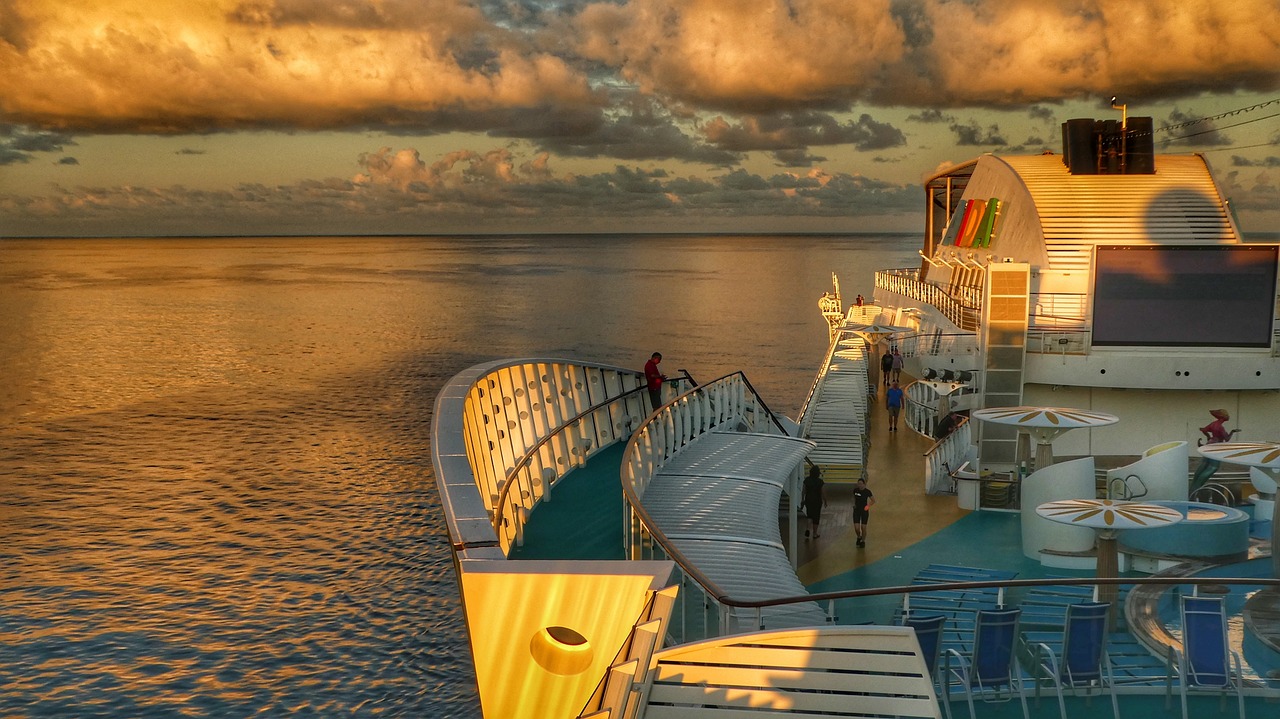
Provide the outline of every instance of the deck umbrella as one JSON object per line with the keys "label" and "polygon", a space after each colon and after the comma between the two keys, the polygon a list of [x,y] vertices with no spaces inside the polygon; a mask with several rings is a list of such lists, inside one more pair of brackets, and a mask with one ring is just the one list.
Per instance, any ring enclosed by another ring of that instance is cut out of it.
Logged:
{"label": "deck umbrella", "polygon": [[[874,349],[882,341],[896,334],[907,331],[911,328],[877,323],[872,324],[852,323],[846,323],[840,327],[844,331],[853,332]],[[870,357],[869,366],[879,369],[879,364],[874,361],[876,357]],[[851,340],[842,340],[842,344]]]}
{"label": "deck umbrella", "polygon": [[1088,428],[1110,425],[1119,421],[1119,417],[1107,413],[1070,408],[1040,407],[990,407],[970,413],[973,418],[997,424],[1012,425],[1034,438],[1037,443],[1035,465],[1037,469],[1051,465],[1053,461],[1052,443],[1058,436],[1072,429],[1084,427]]}
{"label": "deck umbrella", "polygon": [[[1170,507],[1146,503],[1106,499],[1074,499],[1054,501],[1039,505],[1035,510],[1038,515],[1052,521],[1095,529],[1097,536],[1097,562],[1096,575],[1100,578],[1113,578],[1118,576],[1118,555],[1116,538],[1119,530],[1154,528],[1179,523],[1183,518],[1182,513]],[[1117,593],[1116,584],[1098,586],[1099,600],[1111,603],[1114,611]]]}
{"label": "deck umbrella", "polygon": [[841,326],[842,330],[856,333],[872,346],[878,345],[882,341],[893,335],[908,331],[912,328],[907,327],[876,323],[872,324],[848,323]]}
{"label": "deck umbrella", "polygon": [[1249,473],[1258,495],[1260,510],[1269,502],[1272,526],[1271,539],[1273,576],[1280,579],[1280,534],[1275,529],[1280,518],[1275,497],[1280,479],[1280,442],[1226,442],[1203,445],[1195,449],[1200,455],[1208,459],[1248,466],[1260,471]]}

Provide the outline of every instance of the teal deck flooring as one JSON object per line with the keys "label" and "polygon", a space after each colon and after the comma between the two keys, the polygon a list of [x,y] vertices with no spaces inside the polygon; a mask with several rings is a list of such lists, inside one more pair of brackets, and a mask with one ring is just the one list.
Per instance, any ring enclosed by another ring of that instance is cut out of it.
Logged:
{"label": "teal deck flooring", "polygon": [[625,558],[623,542],[624,506],[619,473],[625,446],[619,443],[604,448],[583,467],[578,468],[567,474],[553,487],[549,501],[543,501],[535,507],[525,528],[525,543],[511,552],[511,559],[542,559],[620,560]]}

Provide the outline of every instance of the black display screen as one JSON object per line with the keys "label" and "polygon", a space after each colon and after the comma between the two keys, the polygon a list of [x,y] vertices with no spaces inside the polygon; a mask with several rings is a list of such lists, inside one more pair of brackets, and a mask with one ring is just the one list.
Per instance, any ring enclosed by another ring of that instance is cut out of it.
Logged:
{"label": "black display screen", "polygon": [[1099,246],[1096,251],[1094,286],[1092,344],[1100,346],[1189,346],[1270,347],[1276,296],[1277,245],[1235,245],[1231,246]]}

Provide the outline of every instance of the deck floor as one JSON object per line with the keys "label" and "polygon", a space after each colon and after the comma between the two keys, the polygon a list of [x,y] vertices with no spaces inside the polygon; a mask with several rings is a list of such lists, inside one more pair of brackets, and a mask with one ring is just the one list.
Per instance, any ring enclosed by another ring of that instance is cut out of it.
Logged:
{"label": "deck floor", "polygon": [[[923,486],[923,454],[932,441],[906,428],[888,433],[884,408],[877,404],[870,411],[869,484],[877,499],[869,520],[867,548],[857,549],[851,524],[851,487],[828,484],[828,505],[824,511],[821,538],[801,539],[799,577],[811,593],[863,587],[908,585],[916,574],[932,563],[1011,569],[1021,578],[1088,576],[1087,572],[1045,568],[1022,554],[1018,514],[1005,512],[969,512],[959,509],[954,496],[927,496]],[[588,465],[567,475],[556,488],[549,503],[540,504],[526,529],[528,543],[512,552],[515,559],[622,559],[623,503],[617,475],[624,447],[616,445],[603,449]],[[898,597],[874,597],[836,603],[839,623],[884,623],[891,622],[902,600]],[[1162,695],[1121,695],[1120,705],[1126,719],[1182,716],[1176,692],[1167,710]],[[1066,698],[1069,718],[1111,714],[1106,698]],[[1191,697],[1191,716],[1236,716],[1232,702],[1219,714],[1217,697]],[[1003,703],[978,703],[978,715],[984,719],[1002,719],[1022,715],[1018,701]],[[1247,701],[1249,717],[1280,716],[1280,701],[1251,696]],[[1056,697],[1046,694],[1030,714],[1036,719],[1058,716]],[[961,697],[957,716],[968,714]],[[788,536],[783,513],[783,537]]]}
{"label": "deck floor", "polygon": [[[887,431],[887,414],[878,396],[869,408],[868,431],[870,443],[864,475],[876,501],[868,519],[866,548],[857,548],[852,522],[851,486],[831,484],[826,485],[828,504],[823,513],[820,539],[801,540],[799,576],[806,585],[822,582],[895,555],[964,517],[968,512],[959,508],[954,496],[929,496],[924,493],[924,453],[933,442],[907,428],[904,423],[896,433]],[[790,536],[784,528],[783,537]]]}

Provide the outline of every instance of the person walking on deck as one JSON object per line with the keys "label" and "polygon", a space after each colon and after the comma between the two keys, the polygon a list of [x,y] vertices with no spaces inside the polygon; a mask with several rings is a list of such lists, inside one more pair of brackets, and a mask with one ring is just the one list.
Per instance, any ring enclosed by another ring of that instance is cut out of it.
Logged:
{"label": "person walking on deck", "polygon": [[864,479],[859,479],[855,484],[853,494],[853,522],[857,538],[856,546],[860,548],[865,547],[867,521],[869,516],[869,508],[875,504],[875,499],[871,490],[867,487]]}
{"label": "person walking on deck", "polygon": [[893,356],[887,346],[881,358],[880,366],[881,368],[881,381],[887,388],[890,382],[890,377],[893,365]]}
{"label": "person walking on deck", "polygon": [[667,377],[659,370],[658,366],[662,359],[662,354],[655,351],[645,365],[644,370],[652,410],[656,410],[662,403],[662,385]]}
{"label": "person walking on deck", "polygon": [[886,406],[889,418],[889,426],[888,431],[893,432],[897,430],[898,418],[902,408],[904,400],[904,392],[899,386],[898,382],[894,381],[885,396]]}
{"label": "person walking on deck", "polygon": [[904,366],[904,359],[897,348],[895,347],[892,352],[891,362],[892,376],[892,381],[896,382],[900,380],[900,376]]}
{"label": "person walking on deck", "polygon": [[801,507],[809,521],[809,527],[805,532],[805,537],[809,539],[811,532],[814,538],[820,538],[820,525],[822,509],[826,504],[824,485],[820,469],[817,465],[813,465],[803,483]]}

